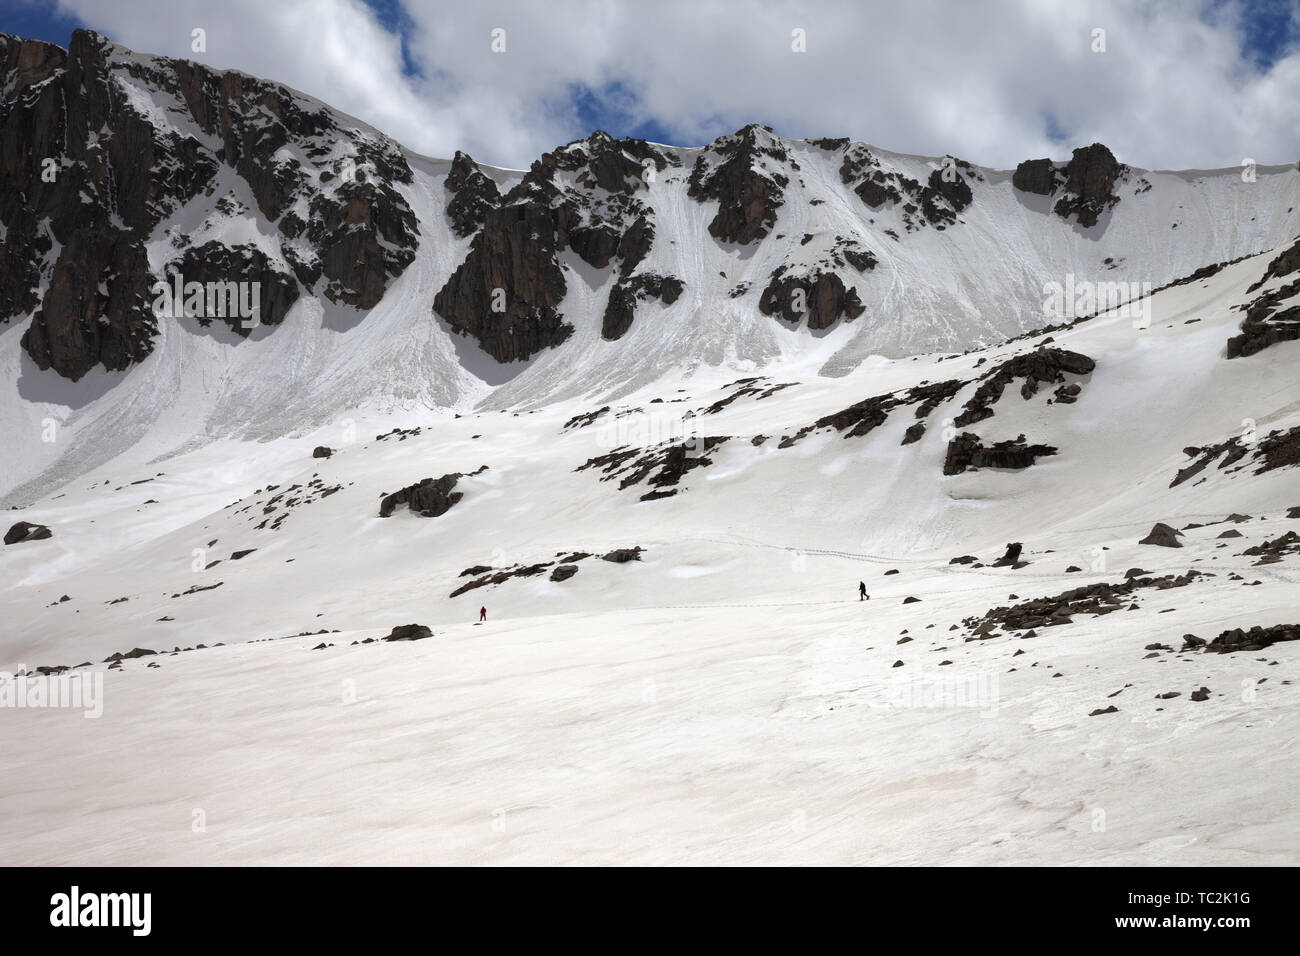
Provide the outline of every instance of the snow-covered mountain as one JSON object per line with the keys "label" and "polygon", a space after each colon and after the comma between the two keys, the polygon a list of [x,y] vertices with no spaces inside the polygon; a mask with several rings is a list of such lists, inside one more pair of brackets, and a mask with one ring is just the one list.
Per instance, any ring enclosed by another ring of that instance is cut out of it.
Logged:
{"label": "snow-covered mountain", "polygon": [[[685,367],[773,367],[792,357],[824,353],[819,375],[843,375],[876,354],[892,358],[985,345],[1043,325],[1046,284],[1104,283],[1114,297],[1165,284],[1201,267],[1274,249],[1300,233],[1296,167],[1157,173],[1121,166],[1102,145],[1081,149],[1070,162],[1028,161],[1012,174],[950,158],[903,156],[845,140],[789,141],[753,125],[697,150],[592,136],[542,156],[526,173],[417,156],[356,120],[273,82],[128,50],[81,30],[67,49],[10,37],[0,38],[5,74],[0,119],[4,127],[0,355],[6,388],[23,400],[3,404],[3,427],[16,446],[0,492],[20,502],[143,441],[161,452],[216,437],[267,438],[306,430],[361,408],[535,407],[566,397],[618,398]],[[157,315],[154,283],[178,274],[187,282],[257,282],[260,292],[258,323]],[[41,421],[59,421],[60,441],[42,441]]]}
{"label": "snow-covered mountain", "polygon": [[[836,140],[789,141],[753,125],[697,150],[591,135],[516,171],[418,156],[357,121],[268,81],[136,53],[80,31],[68,49],[1,37],[0,419],[7,444],[0,490],[14,526],[0,552],[0,660],[106,679],[105,718],[37,709],[0,711],[0,772],[56,763],[65,772],[0,797],[0,844],[25,861],[376,861],[1295,862],[1293,801],[1300,546],[1300,174],[1294,166],[1162,173],[1126,167],[1101,144],[1005,171]],[[178,273],[185,282],[258,282],[260,321],[158,310],[153,285]],[[221,822],[220,840],[175,840],[197,805]],[[70,767],[98,781],[92,794],[60,791]]]}

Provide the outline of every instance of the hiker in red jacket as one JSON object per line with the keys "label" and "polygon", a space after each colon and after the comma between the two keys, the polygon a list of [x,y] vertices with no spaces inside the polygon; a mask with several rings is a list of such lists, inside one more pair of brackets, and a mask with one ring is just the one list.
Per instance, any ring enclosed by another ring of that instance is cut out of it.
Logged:
{"label": "hiker in red jacket", "polygon": [[486,608],[481,606],[480,611],[480,622],[486,621]]}

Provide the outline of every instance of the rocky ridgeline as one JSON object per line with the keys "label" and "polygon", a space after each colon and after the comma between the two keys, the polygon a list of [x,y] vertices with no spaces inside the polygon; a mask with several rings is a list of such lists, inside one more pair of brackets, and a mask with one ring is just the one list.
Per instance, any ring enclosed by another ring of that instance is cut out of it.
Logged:
{"label": "rocky ridgeline", "polygon": [[456,236],[464,238],[475,234],[486,220],[487,212],[500,204],[500,192],[494,180],[487,176],[467,154],[457,150],[443,188],[452,195],[446,208],[446,213]]}
{"label": "rocky ridgeline", "polygon": [[1157,577],[1135,569],[1124,581],[1113,583],[1101,582],[1068,590],[1056,595],[1023,601],[1013,605],[994,607],[981,616],[968,617],[961,622],[971,633],[967,640],[981,640],[996,636],[994,629],[999,627],[1006,631],[1027,631],[1032,633],[1035,629],[1070,624],[1076,615],[1100,616],[1123,610],[1137,610],[1135,595],[1145,589],[1165,590],[1187,586],[1200,578],[1213,576],[1192,569],[1180,575],[1169,574]]}
{"label": "rocky ridgeline", "polygon": [[787,382],[774,384],[765,376],[742,378],[724,387],[731,392],[701,410],[699,414],[715,414],[719,413],[741,398],[752,397],[757,401],[766,399],[789,387],[793,387],[797,383]]}
{"label": "rocky ridgeline", "polygon": [[[1206,446],[1190,446],[1182,450],[1194,461],[1178,471],[1168,487],[1175,487],[1200,474],[1212,463],[1218,459],[1218,470],[1230,475],[1234,475],[1253,465],[1253,475],[1260,475],[1276,469],[1300,464],[1300,425],[1286,430],[1275,429],[1263,437],[1247,442],[1240,436],[1234,436],[1222,442]],[[1195,485],[1207,479],[1203,476]]]}
{"label": "rocky ridgeline", "polygon": [[188,235],[172,235],[173,256],[156,276],[150,267],[144,245],[161,223],[187,203],[214,193],[223,166],[242,179],[272,231],[282,264],[246,247],[228,247],[202,275],[225,282],[270,281],[272,325],[297,296],[294,283],[311,290],[322,277],[324,296],[364,310],[376,305],[391,280],[413,261],[417,242],[415,216],[393,184],[412,181],[401,148],[377,134],[355,128],[326,108],[279,85],[181,60],[135,56],[91,31],[77,30],[67,48],[0,35],[2,147],[0,151],[0,217],[6,241],[0,247],[0,323],[33,312],[21,344],[38,366],[76,381],[97,365],[118,371],[150,355],[158,329],[153,285],[167,273],[180,270],[186,281],[204,281],[181,271],[198,262],[197,252],[187,255]]}
{"label": "rocky ridgeline", "polygon": [[718,209],[708,228],[710,235],[721,242],[748,245],[766,237],[776,223],[778,210],[784,203],[784,189],[789,184],[788,169],[798,170],[798,166],[769,127],[752,124],[716,140],[697,158],[689,179],[688,195],[699,202],[718,201]]}
{"label": "rocky ridgeline", "polygon": [[[1300,278],[1262,295],[1239,307],[1246,313],[1238,335],[1228,338],[1225,355],[1230,359],[1252,355],[1279,342],[1300,340],[1300,301],[1283,308],[1284,304],[1296,299],[1300,292]],[[1249,288],[1247,292],[1254,292],[1271,279],[1282,278],[1300,272],[1300,239],[1271,261],[1263,276]]]}
{"label": "rocky ridgeline", "polygon": [[972,203],[973,195],[967,179],[981,180],[982,176],[968,163],[949,156],[934,168],[925,184],[898,170],[888,169],[883,161],[862,144],[838,140],[815,141],[822,149],[843,150],[843,157],[839,172],[841,180],[872,210],[897,206],[900,210],[906,231],[913,232],[928,226],[940,231],[961,221],[958,215]]}
{"label": "rocky ridgeline", "polygon": [[963,412],[954,419],[954,425],[960,429],[994,416],[993,406],[1000,400],[1006,387],[1017,379],[1024,379],[1019,393],[1026,401],[1036,395],[1041,384],[1058,385],[1053,396],[1057,402],[1067,404],[1075,402],[1082,389],[1078,383],[1070,383],[1065,379],[1066,374],[1080,376],[1090,374],[1095,368],[1094,360],[1083,354],[1064,349],[1043,347],[1007,360],[992,368],[981,377],[982,381],[975,393],[963,406]]}
{"label": "rocky ridgeline", "polygon": [[643,199],[649,180],[679,160],[638,139],[615,140],[600,131],[540,157],[515,187],[499,200],[470,159],[459,153],[447,180],[453,195],[446,212],[458,234],[467,235],[478,225],[466,257],[435,297],[432,307],[456,332],[472,336],[487,353],[502,362],[525,360],[543,349],[562,344],[574,330],[556,310],[568,287],[557,256],[569,248],[593,269],[609,269],[617,259],[617,281],[604,322],[605,338],[619,338],[630,327],[637,302],[654,296],[669,304],[681,293],[682,283],[674,278],[634,274],[654,241],[653,212]]}
{"label": "rocky ridgeline", "polygon": [[1184,635],[1183,651],[1201,651],[1224,654],[1229,653],[1258,651],[1277,643],[1300,640],[1300,625],[1292,624],[1268,627],[1254,626],[1248,629],[1234,628],[1225,631],[1208,643],[1194,635]]}
{"label": "rocky ridgeline", "polygon": [[[864,437],[884,423],[893,409],[904,406],[916,405],[915,417],[920,420],[926,418],[939,404],[952,398],[966,382],[955,379],[915,386],[903,392],[884,394],[870,397],[829,415],[801,428],[792,435],[784,436],[777,447],[783,449],[792,447],[814,432],[831,429],[841,432],[844,438]],[[924,431],[924,421],[918,421],[905,435],[902,444],[910,444],[919,439]]]}
{"label": "rocky ridgeline", "polygon": [[1102,213],[1114,207],[1120,201],[1115,189],[1123,180],[1128,168],[1118,162],[1107,147],[1099,143],[1074,150],[1070,160],[1062,165],[1049,159],[1026,160],[1017,166],[1012,179],[1013,188],[1024,192],[1046,196],[1060,195],[1053,207],[1053,212],[1064,220],[1074,216],[1080,226],[1091,227],[1097,224]]}

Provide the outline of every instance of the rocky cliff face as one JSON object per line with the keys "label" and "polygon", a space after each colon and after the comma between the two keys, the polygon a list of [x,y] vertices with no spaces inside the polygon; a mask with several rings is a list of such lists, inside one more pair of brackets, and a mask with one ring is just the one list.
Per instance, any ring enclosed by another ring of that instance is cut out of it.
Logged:
{"label": "rocky cliff face", "polygon": [[476,178],[468,157],[458,155],[448,179],[455,195],[446,212],[458,234],[481,221],[466,258],[435,297],[433,308],[455,331],[472,336],[487,353],[502,362],[525,360],[568,339],[574,329],[556,310],[568,287],[558,256],[568,248],[595,270],[612,270],[617,259],[617,277],[603,331],[607,338],[619,338],[630,326],[637,300],[652,296],[671,302],[681,290],[680,280],[671,280],[665,297],[662,283],[634,273],[654,242],[653,210],[643,201],[649,181],[678,160],[646,143],[629,139],[616,141],[601,131],[540,157],[516,186],[494,205],[492,192]]}
{"label": "rocky cliff face", "polygon": [[[76,381],[97,365],[117,371],[149,355],[158,326],[153,285],[170,271],[189,270],[186,281],[251,283],[291,270],[292,293],[278,277],[264,293],[275,321],[299,295],[323,278],[322,296],[367,310],[415,257],[416,218],[395,185],[412,180],[401,149],[379,136],[353,127],[319,104],[276,84],[179,60],[134,55],[89,31],[76,31],[68,48],[0,35],[0,63],[5,70],[0,95],[0,322],[32,312],[22,345],[37,365]],[[193,201],[235,203],[235,191],[247,190],[271,234],[263,248],[227,246],[216,240],[201,244],[205,255],[198,258],[189,234],[165,229],[168,218]],[[163,231],[167,241],[161,253],[147,251]]]}
{"label": "rocky cliff face", "polygon": [[[22,322],[21,346],[37,367],[76,381],[97,367],[120,371],[149,357],[161,330],[192,309],[159,312],[154,285],[175,278],[214,289],[254,284],[265,335],[321,301],[367,313],[415,262],[433,290],[409,319],[438,341],[438,369],[424,378],[454,379],[458,359],[444,333],[463,335],[499,363],[522,362],[571,341],[622,341],[634,330],[661,327],[690,362],[706,351],[725,355],[729,343],[710,339],[714,329],[745,330],[768,315],[818,332],[857,320],[854,343],[832,362],[848,368],[872,351],[893,355],[972,345],[1025,332],[1024,313],[1041,305],[1035,282],[1064,272],[1095,281],[1141,261],[1142,274],[1113,277],[1165,282],[1216,261],[1252,254],[1294,239],[1289,201],[1251,199],[1248,230],[1221,236],[1209,227],[1221,190],[1164,178],[1162,203],[1142,207],[1152,182],[1136,178],[1100,143],[1075,150],[1069,161],[1027,160],[1006,179],[951,156],[928,158],[894,154],[845,139],[789,140],[752,124],[698,149],[661,146],[598,132],[544,154],[524,172],[493,169],[458,151],[450,163],[412,161],[397,143],[316,101],[272,82],[191,62],[132,53],[91,32],[77,31],[68,48],[0,36],[0,322]],[[1291,292],[1273,291],[1254,304],[1229,352],[1244,355],[1298,334]],[[1139,256],[1131,216],[1164,215],[1174,207],[1190,218],[1156,256]],[[1008,230],[987,228],[1000,209],[988,199],[1014,189],[1035,213]],[[199,311],[180,324],[189,334],[220,321],[247,336],[247,316]],[[1036,240],[1081,229],[1093,229],[1085,246]],[[1284,197],[1289,170],[1257,192]],[[1110,221],[1122,190],[1127,207]],[[620,351],[601,347],[602,361]]]}
{"label": "rocky cliff face", "polygon": [[851,188],[869,209],[900,206],[905,229],[910,233],[928,226],[941,230],[960,221],[958,216],[974,200],[967,178],[980,178],[973,166],[953,157],[945,157],[941,164],[934,164],[925,184],[897,170],[887,169],[882,161],[864,145],[840,140],[820,141],[821,148],[844,153],[839,172],[842,183]]}
{"label": "rocky cliff face", "polygon": [[1069,163],[1057,164],[1049,159],[1028,160],[1019,164],[1013,175],[1013,187],[1020,191],[1049,196],[1062,193],[1052,209],[1063,220],[1075,216],[1079,225],[1089,227],[1096,225],[1102,213],[1114,207],[1120,200],[1115,190],[1127,170],[1103,144],[1096,143],[1074,150]]}
{"label": "rocky cliff face", "polygon": [[720,206],[709,226],[709,233],[720,241],[741,244],[750,244],[767,236],[775,222],[789,178],[784,169],[791,164],[790,157],[768,127],[750,125],[713,143],[710,149],[698,158],[690,176],[689,195],[698,201],[717,200]]}
{"label": "rocky cliff face", "polygon": [[445,210],[455,235],[462,238],[472,235],[484,224],[487,211],[499,205],[500,196],[497,184],[483,172],[467,153],[456,151],[444,188],[453,195]]}

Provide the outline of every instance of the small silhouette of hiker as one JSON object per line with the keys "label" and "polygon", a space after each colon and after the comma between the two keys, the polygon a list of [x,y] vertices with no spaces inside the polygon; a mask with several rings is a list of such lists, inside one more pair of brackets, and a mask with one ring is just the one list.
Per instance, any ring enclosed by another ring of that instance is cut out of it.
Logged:
{"label": "small silhouette of hiker", "polygon": [[480,611],[480,622],[486,621],[486,608],[481,606]]}
{"label": "small silhouette of hiker", "polygon": [[867,594],[866,587],[864,582],[860,582],[859,587],[860,597],[860,601],[869,599]]}

